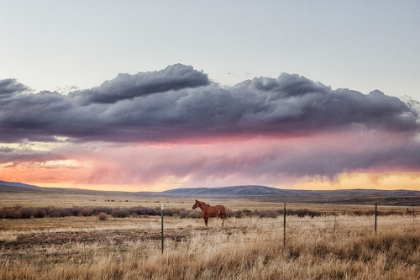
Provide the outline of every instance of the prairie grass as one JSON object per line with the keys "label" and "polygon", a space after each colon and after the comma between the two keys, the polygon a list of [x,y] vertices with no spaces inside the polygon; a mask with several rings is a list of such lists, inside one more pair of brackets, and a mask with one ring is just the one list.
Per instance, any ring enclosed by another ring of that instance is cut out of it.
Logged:
{"label": "prairie grass", "polygon": [[339,215],[311,218],[287,217],[286,230],[286,247],[284,247],[283,217],[271,218],[248,217],[242,218],[229,218],[222,229],[220,219],[211,219],[207,229],[202,219],[165,218],[164,253],[161,252],[160,229],[160,217],[138,218],[110,218],[102,221],[95,217],[75,217],[20,220],[0,220],[0,279],[420,279],[420,226],[418,217],[390,216],[378,218],[378,232],[374,232],[374,216],[359,216]]}
{"label": "prairie grass", "polygon": [[[251,197],[236,198],[232,197],[205,198],[187,197],[153,196],[148,196],[132,194],[119,195],[111,192],[107,195],[96,195],[57,193],[11,193],[1,192],[0,207],[13,207],[17,205],[22,205],[28,207],[43,207],[47,206],[56,207],[62,207],[66,208],[75,206],[80,207],[135,207],[139,206],[151,208],[160,208],[161,204],[165,204],[165,208],[171,208],[190,209],[194,203],[194,199],[201,199],[210,204],[225,204],[229,210],[262,210],[283,209],[284,202],[280,196],[277,201],[261,201]],[[333,205],[329,203],[297,203],[300,199],[296,197],[293,203],[287,203],[287,209],[291,210],[300,209],[309,209],[313,211],[329,211],[333,210],[349,212],[374,210],[374,205],[340,204]],[[409,209],[405,206],[381,206],[381,211],[390,211],[403,212]]]}

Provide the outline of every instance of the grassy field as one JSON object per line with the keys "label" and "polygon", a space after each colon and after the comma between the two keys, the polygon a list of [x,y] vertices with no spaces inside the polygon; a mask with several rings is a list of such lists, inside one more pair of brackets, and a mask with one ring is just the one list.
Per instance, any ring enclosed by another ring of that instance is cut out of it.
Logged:
{"label": "grassy field", "polygon": [[[374,228],[374,216],[359,216],[347,214],[356,209],[372,210],[372,206],[287,203],[287,207],[298,209],[305,208],[319,211],[337,209],[337,215],[314,217],[287,216],[285,240],[283,216],[272,218],[248,217],[238,218],[230,217],[222,228],[220,219],[209,220],[209,227],[205,227],[202,219],[164,217],[164,253],[161,247],[161,216],[140,216],[121,218],[114,218],[110,216],[103,220],[95,216],[76,216],[60,218],[0,219],[0,279],[420,279],[420,217],[403,214],[406,208],[391,208],[399,214],[378,217],[376,234]],[[31,206],[102,206],[129,207],[135,206],[160,207],[161,202],[167,207],[192,208],[193,198],[134,197],[61,196],[51,195],[36,197],[9,194],[0,201],[0,207],[18,205]],[[249,200],[224,199],[223,203],[233,210],[259,210],[283,207],[283,202],[262,203]],[[211,199],[208,203],[215,203],[221,200]]]}
{"label": "grassy field", "polygon": [[[183,197],[157,196],[123,195],[107,194],[109,195],[91,195],[79,194],[57,193],[9,193],[5,192],[1,194],[0,207],[9,207],[18,205],[38,207],[51,206],[59,207],[86,206],[130,207],[140,206],[160,208],[161,204],[164,204],[165,208],[181,208],[190,209],[194,203],[194,199],[199,199],[211,204],[221,204],[226,205],[228,209],[235,210],[243,210],[245,209],[252,210],[282,209],[287,201],[287,209],[310,209],[314,211],[329,211],[333,210],[352,211],[360,210],[365,211],[374,209],[374,203],[368,204],[344,204],[340,203],[334,204],[326,202],[323,203],[299,202],[299,198],[294,199],[291,203],[290,198],[284,201],[280,196],[274,201],[273,197],[268,199],[263,197],[249,198],[250,197],[236,198],[227,197],[209,198]],[[380,206],[382,211],[403,211],[408,208],[405,206],[385,206]]]}

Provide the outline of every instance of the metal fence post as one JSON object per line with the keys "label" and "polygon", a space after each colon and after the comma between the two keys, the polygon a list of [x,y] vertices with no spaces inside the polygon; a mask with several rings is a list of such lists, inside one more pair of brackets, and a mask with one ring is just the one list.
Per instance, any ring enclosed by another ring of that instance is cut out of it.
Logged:
{"label": "metal fence post", "polygon": [[337,220],[336,214],[335,205],[333,206],[334,220],[334,234],[336,232],[336,228]]}
{"label": "metal fence post", "polygon": [[375,203],[375,236],[377,232],[377,203]]}
{"label": "metal fence post", "polygon": [[284,218],[284,236],[283,241],[284,249],[286,246],[286,203],[284,203],[284,216],[283,214]]}
{"label": "metal fence post", "polygon": [[162,202],[161,207],[161,252],[163,255],[164,247],[164,236],[163,221],[163,215],[164,217],[163,213],[164,207]]}
{"label": "metal fence post", "polygon": [[413,228],[414,230],[414,226],[415,214],[415,206],[413,206],[413,216],[412,214],[413,218]]}

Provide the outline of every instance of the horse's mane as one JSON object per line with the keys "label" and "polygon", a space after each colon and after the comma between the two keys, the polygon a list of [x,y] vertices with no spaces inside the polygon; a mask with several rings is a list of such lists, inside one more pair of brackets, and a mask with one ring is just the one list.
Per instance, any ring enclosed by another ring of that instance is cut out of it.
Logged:
{"label": "horse's mane", "polygon": [[204,206],[207,206],[210,205],[202,201],[200,201],[198,202]]}

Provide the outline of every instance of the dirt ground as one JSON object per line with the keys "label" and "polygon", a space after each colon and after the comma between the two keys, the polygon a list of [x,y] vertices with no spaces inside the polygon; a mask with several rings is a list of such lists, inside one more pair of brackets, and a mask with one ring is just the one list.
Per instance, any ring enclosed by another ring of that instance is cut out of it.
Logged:
{"label": "dirt ground", "polygon": [[[39,232],[19,233],[15,241],[0,241],[0,250],[28,250],[35,246],[42,246],[49,247],[55,245],[70,245],[76,243],[90,244],[99,243],[104,246],[109,245],[113,246],[136,241],[161,240],[161,229],[118,229],[104,230],[100,229],[96,230],[80,231]],[[180,227],[176,228],[168,228],[164,230],[164,239],[179,242],[189,240],[193,234],[209,234],[222,231],[226,234],[230,235],[240,231],[242,233],[250,229],[245,227],[227,227],[223,228],[215,227]]]}

